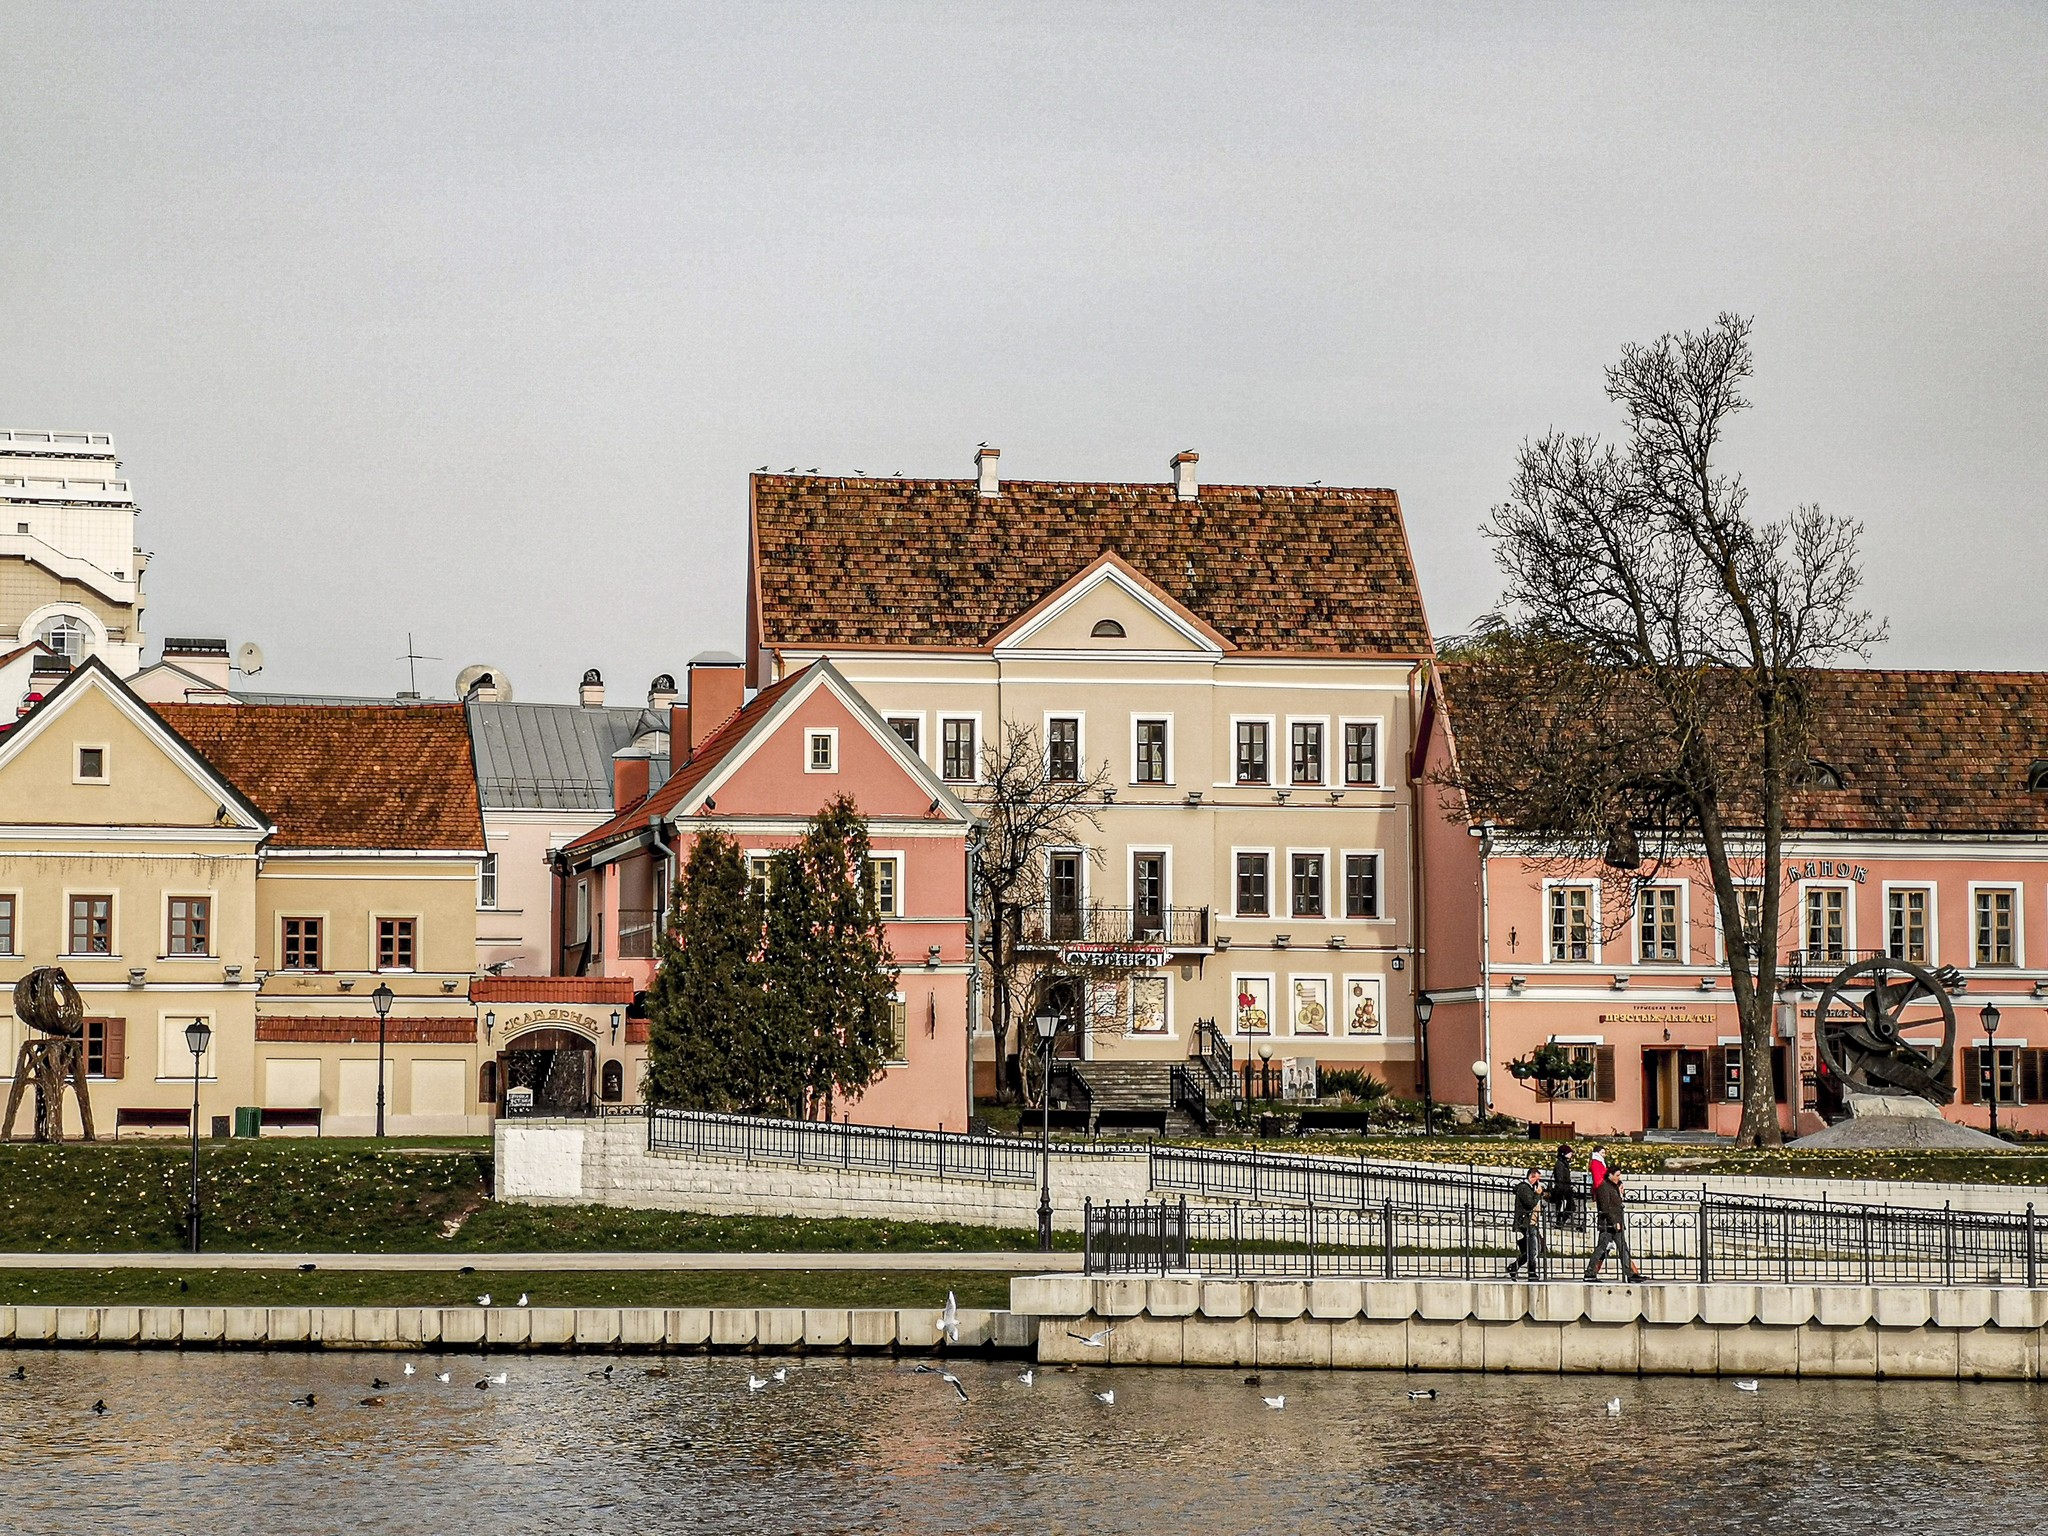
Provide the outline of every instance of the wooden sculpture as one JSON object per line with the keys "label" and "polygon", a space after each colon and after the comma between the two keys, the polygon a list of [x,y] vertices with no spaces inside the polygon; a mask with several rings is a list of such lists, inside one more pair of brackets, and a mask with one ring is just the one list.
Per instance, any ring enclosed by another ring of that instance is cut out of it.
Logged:
{"label": "wooden sculpture", "polygon": [[67,1078],[78,1102],[84,1141],[95,1140],[86,1076],[85,1021],[81,996],[60,967],[39,967],[22,976],[13,989],[13,1012],[27,1027],[50,1038],[28,1038],[21,1044],[0,1137],[11,1142],[15,1118],[24,1089],[34,1083],[34,1141],[43,1143],[63,1140],[63,1094]]}

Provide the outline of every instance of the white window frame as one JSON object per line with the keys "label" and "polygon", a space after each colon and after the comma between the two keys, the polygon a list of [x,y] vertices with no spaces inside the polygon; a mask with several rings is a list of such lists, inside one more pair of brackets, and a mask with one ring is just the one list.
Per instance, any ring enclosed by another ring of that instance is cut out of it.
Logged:
{"label": "white window frame", "polygon": [[[1271,846],[1232,846],[1228,873],[1231,916],[1258,921],[1276,921],[1274,910],[1276,849]],[[1263,855],[1266,860],[1267,888],[1267,911],[1263,914],[1242,912],[1238,907],[1238,860],[1241,855]]]}
{"label": "white window frame", "polygon": [[[0,901],[11,903],[11,921],[9,927],[9,947],[0,951],[0,959],[24,959],[21,949],[23,912],[23,891],[17,888],[11,889],[0,889]],[[0,1072],[12,1072],[13,1063],[11,1058],[0,1062]]]}
{"label": "white window frame", "polygon": [[[416,911],[372,911],[369,920],[369,938],[368,971],[381,974],[423,974],[425,969],[420,965],[423,923],[422,914]],[[412,926],[412,966],[383,967],[379,963],[380,935],[378,926],[385,921],[398,922],[410,922]]]}
{"label": "white window frame", "polygon": [[[2000,971],[2020,970],[2025,968],[2024,924],[2024,886],[2020,882],[1971,880],[1968,885],[1969,958],[1970,968]],[[2008,892],[2012,898],[2013,959],[2010,964],[1978,963],[1977,897],[1980,892]]]}
{"label": "white window frame", "polygon": [[[1336,851],[1337,910],[1333,915],[1335,919],[1351,923],[1392,923],[1386,881],[1386,872],[1389,866],[1384,850],[1375,848],[1349,848]],[[1370,917],[1352,917],[1348,910],[1348,861],[1355,857],[1370,857],[1376,862],[1375,885],[1378,913]]]}
{"label": "white window frame", "polygon": [[[199,1059],[198,1081],[202,1083],[217,1082],[221,1034],[212,1010],[185,1009],[174,1012],[161,1012],[158,1016],[158,1055],[156,1082],[161,1083],[193,1083],[192,1056],[185,1039],[185,1030],[196,1020],[205,1021],[211,1032],[207,1047]],[[165,1057],[174,1039],[176,1052],[188,1069],[183,1072],[167,1075]]]}
{"label": "white window frame", "polygon": [[1132,909],[1135,923],[1136,887],[1135,860],[1138,855],[1158,855],[1161,859],[1161,919],[1163,928],[1169,926],[1168,914],[1172,906],[1173,882],[1173,849],[1169,843],[1134,843],[1125,846],[1124,867],[1126,891],[1126,905]]}
{"label": "white window frame", "polygon": [[[157,959],[163,961],[207,961],[220,959],[217,926],[220,903],[218,891],[209,889],[166,889],[161,896],[161,920],[160,935],[164,941]],[[171,904],[173,900],[203,900],[208,903],[207,926],[208,950],[203,953],[174,954],[170,948]]]}
{"label": "white window frame", "polygon": [[[982,753],[984,742],[981,711],[939,711],[935,713],[934,746],[934,763],[942,781],[949,784],[979,784],[984,782],[982,774]],[[945,772],[945,725],[957,722],[969,722],[972,726],[972,745],[969,777],[964,778],[949,778]]]}
{"label": "white window frame", "polygon": [[[1287,772],[1283,781],[1277,781],[1275,786],[1293,789],[1319,789],[1333,787],[1331,771],[1331,716],[1310,714],[1298,715],[1291,714],[1285,717],[1284,735]],[[1313,724],[1321,727],[1321,746],[1318,779],[1297,782],[1293,776],[1293,729],[1296,724]],[[1341,731],[1336,744],[1341,753]]]}
{"label": "white window frame", "polygon": [[[1350,1038],[1337,1028],[1339,1007],[1337,978],[1328,972],[1288,972],[1287,977],[1288,1008],[1286,1016],[1288,1038],[1310,1041],[1339,1041]],[[1325,1029],[1319,1034],[1300,1034],[1293,1028],[1293,990],[1296,981],[1322,981],[1325,992]],[[1367,1039],[1373,1038],[1362,1036],[1354,1038]]]}
{"label": "white window frame", "polygon": [[[1921,891],[1926,897],[1926,958],[1923,964],[1936,969],[1940,964],[1938,907],[1939,885],[1931,880],[1880,881],[1880,891],[1883,949],[1889,955],[1891,897],[1894,892]],[[1974,902],[1971,915],[1974,922]],[[1974,953],[1974,933],[1971,945]]]}
{"label": "white window frame", "polygon": [[499,906],[498,894],[501,875],[500,854],[488,850],[478,862],[477,905],[479,911],[496,911]]}
{"label": "white window frame", "polygon": [[884,1068],[907,1068],[909,1064],[909,1044],[911,1033],[911,1022],[908,1010],[908,997],[903,991],[897,990],[890,994],[891,1004],[900,1005],[904,1010],[903,1051],[901,1057],[891,1054],[885,1059]]}
{"label": "white window frame", "polygon": [[[900,920],[905,914],[904,886],[905,858],[901,851],[890,851],[876,852],[871,850],[868,856],[870,865],[887,864],[891,866],[893,879],[893,911],[883,912],[883,916],[892,920]],[[879,905],[879,885],[877,885],[877,896]]]}
{"label": "white window frame", "polygon": [[[59,960],[100,961],[116,961],[122,959],[122,894],[118,887],[67,887],[63,890],[63,902],[60,912],[62,950],[59,955]],[[72,952],[69,947],[72,939],[72,905],[74,898],[104,896],[109,900],[109,952],[102,954]]]}
{"label": "white window frame", "polygon": [[591,898],[591,876],[587,874],[578,879],[572,898],[572,911],[570,940],[572,944],[589,942],[593,904]]}
{"label": "white window frame", "polygon": [[[1602,963],[1601,889],[1598,881],[1562,879],[1544,879],[1541,884],[1542,897],[1540,942],[1543,953],[1540,964],[1565,967],[1596,966]],[[1550,955],[1551,933],[1551,904],[1553,891],[1582,889],[1589,893],[1588,910],[1589,924],[1587,960],[1552,959]]]}
{"label": "white window frame", "polygon": [[[330,914],[325,911],[281,911],[276,914],[276,969],[282,974],[305,975],[323,974],[329,971],[331,925]],[[319,922],[319,935],[320,967],[312,968],[287,966],[285,962],[286,953],[284,924],[287,920]]]}
{"label": "white window frame", "polygon": [[[1383,716],[1347,715],[1338,717],[1334,747],[1334,774],[1328,778],[1332,789],[1382,789],[1386,787],[1386,748],[1388,737],[1386,721]],[[1353,724],[1374,726],[1374,779],[1370,782],[1351,783],[1346,776],[1344,729]]]}
{"label": "white window frame", "polygon": [[[1690,881],[1682,878],[1645,880],[1637,885],[1633,894],[1630,921],[1633,964],[1637,966],[1667,969],[1687,966],[1691,959],[1689,912]],[[1676,888],[1679,892],[1676,917],[1677,955],[1673,960],[1646,960],[1642,953],[1642,897],[1644,892],[1658,888]]]}
{"label": "white window frame", "polygon": [[1568,1035],[1553,1034],[1544,1042],[1562,1047],[1571,1054],[1580,1048],[1589,1049],[1596,1071],[1583,1080],[1572,1084],[1560,1098],[1577,1102],[1594,1101],[1597,1096],[1597,1079],[1598,1049],[1608,1043],[1603,1035],[1576,1034]]}
{"label": "white window frame", "polygon": [[[1330,848],[1306,847],[1289,847],[1286,851],[1287,860],[1284,919],[1294,921],[1322,922],[1331,920],[1332,865]],[[1293,861],[1298,856],[1319,856],[1322,861],[1322,913],[1313,915],[1296,914],[1293,903]]]}
{"label": "white window frame", "polygon": [[[73,770],[72,781],[73,785],[106,786],[111,785],[111,745],[103,742],[73,742]],[[101,773],[96,776],[85,775],[82,771],[81,757],[87,750],[100,752]]]}
{"label": "white window frame", "polygon": [[[806,726],[804,730],[803,766],[806,774],[837,774],[839,770],[839,733],[837,727]],[[814,763],[816,744],[822,739],[827,743],[828,763],[821,768]]]}
{"label": "white window frame", "polygon": [[[1174,714],[1167,711],[1146,711],[1131,713],[1129,727],[1129,784],[1136,789],[1171,788],[1176,781]],[[1157,781],[1139,780],[1138,775],[1139,758],[1138,729],[1141,723],[1161,722],[1165,725],[1165,746],[1164,779]]]}
{"label": "white window frame", "polygon": [[[1717,895],[1712,901],[1714,916],[1715,965],[1726,965],[1728,957],[1725,926],[1722,920]],[[1735,880],[1734,884],[1738,892],[1737,901],[1740,906],[1740,891],[1753,890],[1762,892],[1767,888],[1764,880]],[[1767,939],[1759,933],[1759,941],[1768,943],[1772,949],[1776,948],[1775,934]]]}
{"label": "white window frame", "polygon": [[1157,980],[1165,985],[1164,1030],[1141,1032],[1133,1029],[1134,997],[1128,985],[1125,993],[1123,1011],[1123,1033],[1128,1038],[1140,1040],[1167,1040],[1177,1038],[1179,1033],[1175,1023],[1174,994],[1174,980],[1170,971],[1162,969],[1156,972],[1134,972],[1126,979],[1130,984],[1142,980]]}
{"label": "white window frame", "polygon": [[[1278,989],[1278,974],[1272,971],[1232,972],[1228,1015],[1231,1021],[1229,1033],[1232,1038],[1257,1042],[1282,1038],[1282,1033],[1277,1026],[1282,1020],[1276,1016],[1276,993]],[[1268,1030],[1260,1034],[1245,1034],[1239,1032],[1237,1023],[1238,1011],[1237,999],[1246,981],[1262,981],[1266,983],[1268,1002]]]}
{"label": "white window frame", "polygon": [[[1798,950],[1808,963],[1844,965],[1857,950],[1856,909],[1853,883],[1830,879],[1801,880],[1798,890]],[[1843,914],[1843,959],[1833,962],[1824,953],[1817,957],[1808,942],[1809,899],[1812,894],[1825,891],[1838,891],[1842,894]]]}
{"label": "white window frame", "polygon": [[[1085,781],[1087,777],[1086,712],[1077,710],[1049,710],[1042,713],[1041,745],[1042,749],[1042,770],[1048,782],[1068,783]],[[1051,725],[1054,720],[1072,720],[1076,725],[1075,780],[1052,780],[1051,748],[1052,744]]]}
{"label": "white window frame", "polygon": [[[1227,740],[1225,761],[1231,770],[1231,778],[1218,784],[1219,788],[1270,789],[1287,787],[1283,777],[1276,776],[1276,742],[1278,738],[1278,717],[1272,714],[1232,714],[1229,718],[1229,732]],[[1267,730],[1266,779],[1262,781],[1241,781],[1236,771],[1237,762],[1236,745],[1238,726],[1242,723],[1264,724]]]}
{"label": "white window frame", "polygon": [[[926,712],[922,710],[891,710],[885,712],[884,719],[898,743],[920,760],[929,763],[927,752],[930,742]],[[899,721],[916,722],[918,743],[914,750],[894,729]]]}

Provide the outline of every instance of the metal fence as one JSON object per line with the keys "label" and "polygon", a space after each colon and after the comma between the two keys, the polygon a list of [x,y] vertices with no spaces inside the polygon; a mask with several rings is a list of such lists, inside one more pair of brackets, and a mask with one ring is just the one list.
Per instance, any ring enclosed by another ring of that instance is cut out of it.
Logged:
{"label": "metal fence", "polygon": [[841,1124],[653,1109],[648,1112],[649,1150],[807,1165],[917,1174],[921,1176],[1012,1183],[1035,1183],[1039,1176],[1039,1147],[1033,1142],[1007,1137],[979,1137]]}
{"label": "metal fence", "polygon": [[[1750,1282],[1941,1286],[2038,1285],[2045,1231],[2031,1206],[2020,1216],[1706,1197],[1628,1209],[1625,1236],[1645,1280],[1677,1283]],[[1085,1215],[1085,1264],[1089,1273],[1163,1273],[1182,1269],[1220,1277],[1501,1278],[1518,1251],[1509,1201],[1468,1182],[1450,1199],[1438,1188],[1412,1204],[1388,1195],[1364,1207],[1197,1207],[1186,1201],[1088,1205]],[[1543,1251],[1536,1278],[1575,1279],[1583,1276],[1599,1236],[1592,1212],[1584,1207],[1568,1222],[1545,1206],[1539,1222]],[[1603,1267],[1609,1278],[1625,1278],[1618,1255]]]}

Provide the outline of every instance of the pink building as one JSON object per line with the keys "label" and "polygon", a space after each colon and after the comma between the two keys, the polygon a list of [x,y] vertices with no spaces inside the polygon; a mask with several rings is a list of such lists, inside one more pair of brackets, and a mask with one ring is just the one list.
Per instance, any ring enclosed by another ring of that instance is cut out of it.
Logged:
{"label": "pink building", "polygon": [[[1768,877],[1784,884],[1775,1080],[1784,1128],[1816,1130],[1838,1105],[1813,1046],[1818,989],[1848,963],[1882,954],[1960,971],[1953,1119],[1982,1128],[1989,1119],[1986,1084],[1998,1099],[2000,1126],[2048,1132],[2048,674],[1854,671],[1815,674],[1818,739],[1781,868],[1752,871],[1752,890]],[[1506,827],[1480,834],[1440,788],[1437,816],[1424,818],[1425,986],[1436,1002],[1429,1030],[1430,1081],[1440,1101],[1491,1106],[1524,1118],[1575,1123],[1579,1135],[1679,1129],[1734,1134],[1740,1118],[1739,1030],[1712,888],[1702,864],[1621,872],[1604,866],[1564,867]],[[1505,1063],[1553,1040],[1594,1065],[1594,1078],[1554,1108],[1508,1074]],[[1444,769],[1456,754],[1456,668],[1443,668],[1417,756],[1428,774]],[[1985,1008],[1997,1010],[1996,1036],[1986,1032]]]}
{"label": "pink building", "polygon": [[[617,815],[564,848],[558,858],[559,925],[564,939],[559,968],[567,974],[626,978],[643,991],[655,972],[654,942],[674,880],[698,832],[715,828],[735,838],[765,879],[767,861],[800,838],[807,820],[840,794],[850,797],[868,820],[875,882],[898,972],[897,1054],[881,1078],[842,1113],[857,1123],[964,1131],[968,1118],[967,1043],[970,963],[966,844],[971,818],[962,803],[828,662],[821,661],[761,691],[742,707],[737,659],[727,669],[692,665],[689,704],[679,707],[671,739],[679,754],[671,777],[649,793],[646,758],[620,754]],[[626,1099],[636,1102],[646,1054],[642,1027],[630,1061]]]}

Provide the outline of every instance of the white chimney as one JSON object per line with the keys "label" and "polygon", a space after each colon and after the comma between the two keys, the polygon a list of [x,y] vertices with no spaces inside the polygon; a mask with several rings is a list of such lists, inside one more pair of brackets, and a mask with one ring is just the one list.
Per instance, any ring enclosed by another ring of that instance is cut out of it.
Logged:
{"label": "white chimney", "polygon": [[1189,450],[1178,453],[1171,459],[1170,464],[1177,500],[1189,501],[1198,499],[1199,493],[1198,479],[1196,467],[1199,457],[1196,452]]}
{"label": "white chimney", "polygon": [[672,674],[663,673],[655,677],[650,686],[647,703],[648,710],[658,714],[667,710],[677,702],[678,691]]}
{"label": "white chimney", "polygon": [[579,703],[585,707],[599,707],[603,705],[605,696],[605,688],[599,669],[591,668],[584,672],[579,690]]}
{"label": "white chimney", "polygon": [[999,481],[996,466],[1000,450],[984,445],[978,448],[975,456],[979,497],[994,498],[999,495]]}

